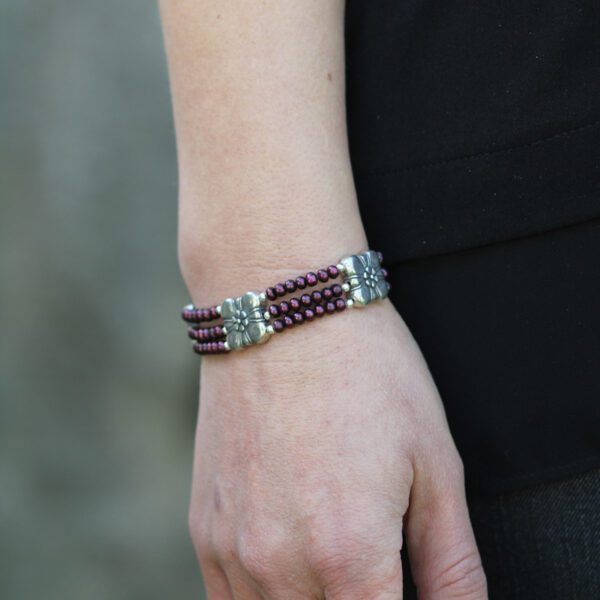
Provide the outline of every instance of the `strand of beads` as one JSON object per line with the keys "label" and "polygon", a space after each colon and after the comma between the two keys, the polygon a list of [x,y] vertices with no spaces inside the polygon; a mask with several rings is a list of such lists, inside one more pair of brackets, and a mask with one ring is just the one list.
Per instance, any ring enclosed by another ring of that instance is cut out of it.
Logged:
{"label": "strand of beads", "polygon": [[[348,276],[344,262],[347,258],[336,265],[332,265],[268,287],[263,294],[255,294],[264,303],[257,321],[256,304],[245,310],[238,307],[239,314],[234,317],[234,327],[246,327],[251,315],[255,323],[263,321],[263,328],[267,334],[280,333],[307,322],[311,322],[324,316],[341,312],[353,305],[356,291],[355,285],[364,285],[355,274]],[[233,332],[227,331],[231,326],[230,308],[221,323],[203,327],[199,324],[209,323],[221,319],[222,304],[199,309],[193,305],[186,306],[182,312],[183,319],[192,325],[188,329],[188,336],[194,341],[193,348],[197,354],[221,354],[231,351],[229,336]],[[367,271],[362,273],[367,283],[373,287],[375,269],[379,269],[379,276],[387,280],[389,274],[380,264],[383,259],[382,254],[369,251],[360,256],[372,255],[371,263],[363,263]],[[348,282],[336,283],[318,289],[308,290],[336,279],[343,274]],[[284,300],[283,297],[291,295],[299,291],[303,293]],[[388,293],[379,291],[379,297],[384,297]],[[239,342],[234,342],[233,348],[239,348]],[[359,300],[362,305],[371,300]],[[243,298],[233,299],[239,303]],[[233,302],[230,298],[225,302]]]}
{"label": "strand of beads", "polygon": [[183,308],[181,315],[184,321],[191,323],[196,323],[209,322],[218,319],[220,315],[221,306],[216,305],[206,308],[197,308],[192,303]]}

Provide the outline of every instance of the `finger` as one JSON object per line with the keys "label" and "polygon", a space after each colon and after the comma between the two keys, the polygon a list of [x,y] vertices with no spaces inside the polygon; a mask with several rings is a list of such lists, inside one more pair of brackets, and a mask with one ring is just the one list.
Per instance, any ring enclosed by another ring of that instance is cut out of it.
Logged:
{"label": "finger", "polygon": [[405,526],[407,543],[413,576],[420,600],[443,600],[457,598],[464,600],[487,600],[486,580],[470,522],[464,488],[464,480],[461,461],[455,452],[450,452],[451,458],[443,461],[444,467],[438,459],[435,467],[417,469],[411,493],[411,500]]}
{"label": "finger", "polygon": [[[330,558],[329,564],[321,565],[321,579],[324,591],[324,597],[328,600],[363,600],[367,598],[374,600],[397,600],[402,598],[402,589],[403,581],[399,542],[397,547],[391,547],[387,550],[376,551],[366,546],[357,546],[354,551],[346,554],[344,558]],[[400,523],[397,529],[401,530]]]}
{"label": "finger", "polygon": [[226,571],[227,580],[232,591],[234,600],[263,600],[263,595],[261,594],[257,585],[248,574],[245,573],[241,567],[230,566]]}
{"label": "finger", "polygon": [[201,563],[201,569],[206,590],[208,600],[234,600],[234,596],[224,571],[216,562],[210,561],[205,563]]}

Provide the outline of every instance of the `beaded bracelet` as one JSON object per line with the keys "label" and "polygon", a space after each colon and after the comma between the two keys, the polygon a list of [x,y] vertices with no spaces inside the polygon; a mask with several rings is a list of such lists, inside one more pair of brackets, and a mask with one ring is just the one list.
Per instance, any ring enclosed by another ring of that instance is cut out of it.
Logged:
{"label": "beaded bracelet", "polygon": [[[337,264],[270,286],[263,292],[248,292],[238,298],[227,298],[220,304],[201,309],[189,304],[182,311],[183,320],[190,324],[187,335],[194,341],[193,348],[197,354],[221,354],[266,342],[275,333],[280,333],[303,323],[356,306],[365,306],[373,301],[387,297],[390,287],[387,277],[387,271],[380,265],[384,257],[378,252],[368,250],[361,253],[342,258]],[[336,279],[342,275],[343,283],[338,283],[310,292],[304,290]],[[276,302],[279,298],[295,293],[299,290],[303,292],[300,296]],[[221,319],[222,324],[202,325]]]}

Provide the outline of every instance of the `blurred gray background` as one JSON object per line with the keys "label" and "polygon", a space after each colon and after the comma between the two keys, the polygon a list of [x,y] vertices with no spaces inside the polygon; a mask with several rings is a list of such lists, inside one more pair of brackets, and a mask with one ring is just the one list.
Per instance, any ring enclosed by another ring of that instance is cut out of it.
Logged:
{"label": "blurred gray background", "polygon": [[178,313],[187,296],[179,274],[176,257],[176,161],[168,84],[157,6],[153,0],[0,0],[0,573],[0,599],[105,599],[202,598],[201,581],[187,532],[187,510],[197,395],[197,363],[190,351]]}

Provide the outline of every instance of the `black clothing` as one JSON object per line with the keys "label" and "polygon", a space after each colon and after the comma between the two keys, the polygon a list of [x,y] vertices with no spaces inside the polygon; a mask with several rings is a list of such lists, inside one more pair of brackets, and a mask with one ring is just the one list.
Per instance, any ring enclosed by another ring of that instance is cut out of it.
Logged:
{"label": "black clothing", "polygon": [[503,492],[600,466],[600,219],[532,236],[389,266],[392,299],[422,349],[443,400],[453,436],[464,462],[468,494]]}
{"label": "black clothing", "polygon": [[596,0],[507,0],[500,2],[365,0],[348,0],[346,20],[347,103],[350,149],[363,219],[372,243],[391,261],[424,256],[512,238],[600,216],[600,3]]}
{"label": "black clothing", "polygon": [[346,18],[347,106],[351,157],[360,206],[370,245],[383,251],[393,284],[392,298],[422,348],[447,409],[451,430],[464,460],[469,494],[506,491],[600,466],[600,3],[596,0],[509,0],[502,2],[348,0]]}
{"label": "black clothing", "polygon": [[[594,471],[585,475],[538,486],[529,490],[499,496],[473,499],[469,502],[470,515],[487,579],[490,600],[590,600],[600,598],[600,471]],[[415,596],[409,568],[405,562],[405,600],[414,600]]]}

